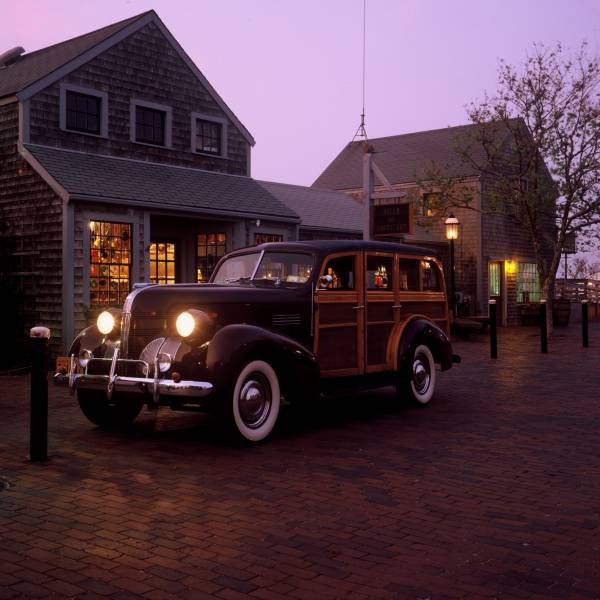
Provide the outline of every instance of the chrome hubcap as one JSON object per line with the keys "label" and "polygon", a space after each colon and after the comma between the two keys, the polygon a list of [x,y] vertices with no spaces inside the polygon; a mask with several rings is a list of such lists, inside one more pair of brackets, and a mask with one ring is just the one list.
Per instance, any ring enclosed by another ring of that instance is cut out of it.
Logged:
{"label": "chrome hubcap", "polygon": [[266,378],[259,373],[253,373],[244,383],[239,395],[238,404],[241,418],[246,426],[253,429],[259,428],[265,422],[269,415],[271,407],[271,395],[270,386]]}
{"label": "chrome hubcap", "polygon": [[414,360],[413,365],[413,384],[416,392],[421,395],[425,394],[430,386],[431,376],[429,362],[426,358],[420,355],[417,355]]}

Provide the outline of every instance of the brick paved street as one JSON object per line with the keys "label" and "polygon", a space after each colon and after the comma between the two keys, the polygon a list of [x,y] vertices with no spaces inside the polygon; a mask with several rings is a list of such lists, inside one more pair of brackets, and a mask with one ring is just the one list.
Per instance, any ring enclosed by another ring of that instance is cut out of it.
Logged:
{"label": "brick paved street", "polygon": [[143,413],[128,433],[107,433],[88,423],[65,391],[50,389],[50,463],[44,466],[27,463],[28,379],[0,379],[0,531],[0,598],[22,597],[251,599],[418,598],[600,598],[600,324],[593,324],[591,349],[580,350],[577,327],[558,331],[548,356],[541,356],[534,329],[500,333],[500,361],[489,362],[485,338],[455,344],[465,362],[442,377],[433,404],[423,409],[400,406],[388,389],[325,402],[320,415],[306,415],[286,406],[281,426],[271,442],[255,448],[230,447],[219,439],[214,422],[201,414]]}

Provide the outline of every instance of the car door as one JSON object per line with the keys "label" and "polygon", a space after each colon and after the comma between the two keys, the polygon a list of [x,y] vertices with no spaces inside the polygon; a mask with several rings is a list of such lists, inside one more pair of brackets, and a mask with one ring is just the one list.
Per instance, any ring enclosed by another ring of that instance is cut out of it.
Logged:
{"label": "car door", "polygon": [[328,284],[315,291],[315,338],[314,347],[323,377],[354,375],[364,372],[364,288],[363,281],[363,252],[345,252],[331,255],[324,261],[320,276],[328,275],[331,279]]}
{"label": "car door", "polygon": [[389,338],[400,317],[399,305],[397,301],[397,260],[393,253],[375,252],[365,252],[364,257],[365,274],[364,278],[365,296],[365,348],[364,355],[366,372],[379,371],[394,367],[388,361],[387,351]]}

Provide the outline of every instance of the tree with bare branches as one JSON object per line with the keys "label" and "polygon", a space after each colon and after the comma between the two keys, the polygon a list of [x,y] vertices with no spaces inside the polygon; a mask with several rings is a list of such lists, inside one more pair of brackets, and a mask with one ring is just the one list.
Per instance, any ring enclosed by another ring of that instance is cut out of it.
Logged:
{"label": "tree with bare branches", "polygon": [[[537,263],[543,297],[551,303],[556,275],[565,241],[573,234],[585,235],[600,222],[600,62],[597,57],[589,56],[585,43],[574,57],[568,57],[560,45],[552,49],[538,44],[520,68],[501,62],[496,93],[470,105],[467,110],[473,125],[469,139],[456,141],[456,151],[462,160],[488,181],[488,201],[482,210],[507,214],[516,218],[529,231]],[[433,165],[423,179],[420,187],[436,189],[446,208],[455,207],[473,208],[470,197],[462,192],[459,179],[441,165]]]}

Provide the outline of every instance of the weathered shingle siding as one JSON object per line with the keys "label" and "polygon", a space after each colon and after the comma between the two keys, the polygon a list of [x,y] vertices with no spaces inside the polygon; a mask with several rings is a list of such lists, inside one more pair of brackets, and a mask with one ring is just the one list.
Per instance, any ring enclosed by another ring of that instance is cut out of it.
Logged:
{"label": "weathered shingle siding", "polygon": [[19,302],[17,317],[23,321],[23,336],[32,325],[43,324],[52,329],[52,347],[56,350],[59,346],[61,334],[62,300],[62,201],[46,183],[18,153],[18,107],[16,103],[0,106],[0,236],[3,248],[11,254],[3,263],[7,272],[3,272],[3,277],[17,295]]}
{"label": "weathered shingle siding", "polygon": [[[215,158],[194,154],[191,150],[191,113],[196,112],[226,119],[225,114],[153,23],[149,23],[145,27],[70,74],[62,80],[32,97],[30,106],[31,143],[55,146],[88,152],[94,152],[129,158],[189,166],[208,170],[243,175],[247,174],[247,142],[240,131],[228,119],[228,159]],[[60,83],[68,83],[108,92],[108,139],[62,131],[59,127],[59,105]],[[172,149],[158,148],[130,142],[130,102],[132,98],[172,106]]]}

